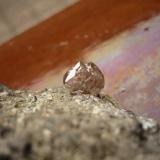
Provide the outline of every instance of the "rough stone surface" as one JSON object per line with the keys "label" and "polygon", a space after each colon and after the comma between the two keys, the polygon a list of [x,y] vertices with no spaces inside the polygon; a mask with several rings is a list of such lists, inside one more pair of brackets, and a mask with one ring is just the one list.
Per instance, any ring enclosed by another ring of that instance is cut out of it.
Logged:
{"label": "rough stone surface", "polygon": [[89,95],[78,95],[72,96],[63,88],[56,88],[54,89],[48,89],[38,92],[34,92],[27,90],[17,90],[11,92],[5,89],[0,92],[0,160],[81,160],[156,160],[160,159],[160,140],[159,125],[153,120],[137,116],[131,112],[120,108],[118,104],[108,96],[101,95],[97,97]]}

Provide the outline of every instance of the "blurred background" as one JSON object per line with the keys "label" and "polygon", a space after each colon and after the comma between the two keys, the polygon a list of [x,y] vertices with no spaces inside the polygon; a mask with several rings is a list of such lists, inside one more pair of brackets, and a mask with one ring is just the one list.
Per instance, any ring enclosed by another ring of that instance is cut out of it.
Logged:
{"label": "blurred background", "polygon": [[76,2],[78,0],[0,0],[0,43],[2,43],[19,34],[29,28],[32,27],[45,19],[61,10],[62,10],[66,7]]}

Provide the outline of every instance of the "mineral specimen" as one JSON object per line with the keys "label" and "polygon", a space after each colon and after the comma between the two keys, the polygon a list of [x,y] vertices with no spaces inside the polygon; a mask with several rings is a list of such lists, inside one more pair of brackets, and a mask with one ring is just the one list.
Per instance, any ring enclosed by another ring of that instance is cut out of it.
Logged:
{"label": "mineral specimen", "polygon": [[66,72],[64,76],[63,82],[65,86],[65,87],[69,89],[70,93],[74,94],[78,94],[80,93],[96,95],[99,93],[104,86],[104,77],[102,73],[98,67],[93,63],[92,62],[86,63],[86,64],[82,62],[78,62],[78,63]]}

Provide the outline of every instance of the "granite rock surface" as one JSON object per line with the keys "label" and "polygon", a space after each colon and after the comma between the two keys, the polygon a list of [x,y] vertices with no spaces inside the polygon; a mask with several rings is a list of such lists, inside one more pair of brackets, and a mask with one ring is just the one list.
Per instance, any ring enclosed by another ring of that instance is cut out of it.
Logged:
{"label": "granite rock surface", "polygon": [[154,120],[144,117],[137,116],[133,113],[124,109],[110,97],[105,95],[99,95],[98,97],[90,95],[70,95],[63,87],[34,92],[29,90],[12,90],[4,87],[0,89],[0,160],[156,160],[160,159],[160,136],[159,125]]}

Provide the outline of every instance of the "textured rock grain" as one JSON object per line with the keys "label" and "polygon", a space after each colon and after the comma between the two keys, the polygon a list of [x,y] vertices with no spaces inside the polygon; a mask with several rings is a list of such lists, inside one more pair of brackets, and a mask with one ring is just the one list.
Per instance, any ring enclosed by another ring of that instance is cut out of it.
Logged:
{"label": "textured rock grain", "polygon": [[57,88],[53,89],[48,89],[38,92],[34,92],[27,90],[23,90],[9,91],[4,89],[0,91],[0,160],[81,160],[142,160],[156,160],[160,159],[160,142],[159,125],[154,120],[143,117],[136,116],[136,115],[119,107],[110,97],[102,95],[98,97],[87,95],[78,95],[72,96],[63,88]]}

